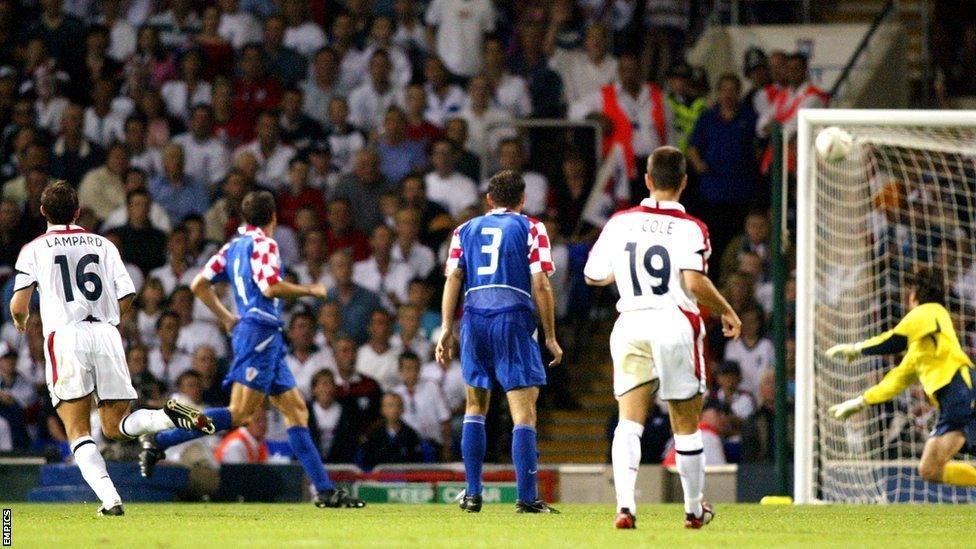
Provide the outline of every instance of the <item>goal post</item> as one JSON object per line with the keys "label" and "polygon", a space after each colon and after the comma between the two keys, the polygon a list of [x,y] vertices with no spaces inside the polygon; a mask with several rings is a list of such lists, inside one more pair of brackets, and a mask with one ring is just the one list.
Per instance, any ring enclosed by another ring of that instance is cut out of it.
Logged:
{"label": "goal post", "polygon": [[[833,344],[859,341],[893,327],[904,313],[900,297],[905,275],[917,264],[929,263],[946,273],[949,307],[959,339],[971,357],[976,340],[973,336],[976,321],[976,111],[937,111],[826,109],[802,109],[798,115],[797,151],[796,364],[794,448],[794,498],[797,503],[834,502],[879,503],[910,502],[976,502],[976,491],[923,483],[916,470],[921,448],[937,413],[918,390],[908,389],[889,405],[872,407],[842,423],[826,415],[828,406],[860,394],[898,362],[890,357],[863,357],[851,363],[825,359],[823,352]],[[830,164],[817,156],[813,141],[820,130],[835,125],[851,134],[855,144],[845,159]]]}

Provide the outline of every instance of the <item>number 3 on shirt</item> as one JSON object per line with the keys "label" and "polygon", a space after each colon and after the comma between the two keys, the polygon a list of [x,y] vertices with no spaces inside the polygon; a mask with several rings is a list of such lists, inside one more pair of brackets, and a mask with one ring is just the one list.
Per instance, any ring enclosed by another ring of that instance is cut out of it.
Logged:
{"label": "number 3 on shirt", "polygon": [[489,260],[488,265],[478,267],[477,272],[478,276],[486,276],[494,274],[497,270],[499,257],[499,248],[501,243],[502,231],[500,228],[490,227],[484,227],[481,231],[481,235],[490,237],[490,242],[481,247],[481,253],[489,255]]}

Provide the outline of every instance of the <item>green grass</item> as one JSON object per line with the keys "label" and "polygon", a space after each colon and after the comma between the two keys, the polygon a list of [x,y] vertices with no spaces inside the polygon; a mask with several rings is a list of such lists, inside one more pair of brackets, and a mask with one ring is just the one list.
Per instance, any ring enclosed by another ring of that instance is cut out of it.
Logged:
{"label": "green grass", "polygon": [[125,518],[95,518],[96,505],[60,504],[2,504],[13,509],[13,546],[56,548],[91,547],[127,547],[156,548],[215,547],[223,549],[250,547],[449,547],[454,548],[485,547],[610,547],[624,549],[636,546],[674,547],[715,546],[728,548],[801,546],[814,547],[976,547],[976,507],[965,505],[930,505],[765,507],[742,504],[718,505],[716,520],[701,531],[687,531],[682,528],[682,511],[678,505],[647,505],[640,507],[638,531],[617,531],[612,528],[612,505],[561,505],[562,515],[515,515],[510,505],[488,505],[481,514],[464,514],[452,506],[376,504],[361,510],[324,510],[305,504],[128,504]]}

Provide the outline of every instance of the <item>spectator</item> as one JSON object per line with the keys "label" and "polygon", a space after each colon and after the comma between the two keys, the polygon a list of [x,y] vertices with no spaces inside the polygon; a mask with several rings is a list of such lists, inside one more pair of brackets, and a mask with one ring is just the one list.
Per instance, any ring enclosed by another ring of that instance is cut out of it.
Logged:
{"label": "spectator", "polygon": [[189,262],[188,245],[188,236],[186,230],[180,225],[168,235],[166,243],[166,263],[148,273],[148,277],[159,280],[166,296],[170,296],[178,286],[189,286],[193,279],[201,270]]}
{"label": "spectator", "polygon": [[21,210],[20,221],[16,232],[26,239],[33,239],[46,231],[47,223],[40,210],[42,193],[51,180],[41,169],[29,169],[24,176],[26,195],[26,199]]}
{"label": "spectator", "polygon": [[170,386],[174,386],[178,376],[191,369],[192,365],[191,357],[176,346],[180,335],[180,318],[177,313],[170,311],[162,312],[157,322],[156,331],[158,347],[151,349],[148,355],[148,366],[149,372],[158,379]]}
{"label": "spectator", "polygon": [[263,44],[264,64],[270,75],[275,77],[286,87],[293,86],[307,74],[307,59],[294,50],[284,45],[285,33],[285,22],[281,16],[273,15],[264,21],[264,39]]}
{"label": "spectator", "polygon": [[508,62],[512,72],[523,77],[526,81],[532,105],[532,116],[542,118],[563,117],[564,110],[562,82],[558,74],[549,68],[548,61],[543,50],[544,40],[544,29],[540,22],[529,22],[521,25],[518,31],[519,48]]}
{"label": "spectator", "polygon": [[462,118],[455,117],[448,120],[444,129],[444,136],[454,147],[456,158],[455,164],[458,171],[473,181],[480,179],[481,176],[480,171],[481,161],[479,157],[464,147],[469,138],[469,134],[467,122]]}
{"label": "spectator", "polygon": [[443,135],[442,129],[426,118],[427,106],[427,99],[424,86],[420,84],[412,84],[406,87],[404,95],[404,107],[406,118],[406,131],[407,139],[420,143],[427,152],[432,141]]}
{"label": "spectator", "polygon": [[431,157],[433,170],[427,174],[424,180],[428,199],[441,205],[456,219],[465,208],[478,204],[479,200],[478,190],[474,182],[466,176],[456,171],[455,166],[456,157],[453,145],[444,138],[434,143]]}
{"label": "spectator", "polygon": [[137,39],[137,51],[129,60],[126,67],[126,72],[133,75],[139,79],[140,83],[158,89],[168,80],[175,77],[176,71],[175,57],[165,48],[161,45],[158,28],[147,25],[139,29]]}
{"label": "spectator", "polygon": [[427,164],[426,154],[421,143],[407,139],[407,122],[405,113],[399,107],[391,106],[387,110],[383,120],[383,133],[377,141],[377,151],[380,163],[380,170],[389,182],[398,183],[411,172],[423,170]]}
{"label": "spectator", "polygon": [[213,111],[210,106],[197,104],[193,106],[190,112],[187,132],[174,137],[173,142],[183,147],[187,174],[195,180],[206,184],[211,191],[217,190],[219,183],[225,178],[230,168],[229,152],[225,144],[214,134],[213,117]]}
{"label": "spectator", "polygon": [[243,198],[251,189],[251,185],[247,182],[247,178],[241,170],[232,168],[223,182],[222,188],[223,196],[217,199],[204,216],[207,239],[219,242],[224,241],[235,230],[241,219],[240,208]]}
{"label": "spectator", "polygon": [[767,273],[770,268],[770,258],[769,239],[771,230],[768,212],[757,210],[752,210],[745,217],[745,229],[743,233],[732,238],[722,255],[720,266],[723,273],[734,272],[739,264],[739,255],[748,252],[755,254],[760,258],[763,264],[763,271]]}
{"label": "spectator", "polygon": [[303,236],[303,261],[294,267],[293,271],[301,284],[311,284],[320,283],[329,289],[335,285],[334,280],[330,272],[327,260],[327,249],[324,232],[319,229],[312,229]]}
{"label": "spectator", "polygon": [[329,227],[326,232],[326,248],[332,252],[345,251],[349,253],[354,261],[361,261],[369,257],[370,253],[369,239],[364,232],[352,226],[353,218],[351,202],[344,198],[335,198],[328,204],[328,215]]}
{"label": "spectator", "polygon": [[645,6],[643,21],[643,29],[647,36],[642,53],[642,65],[647,72],[642,76],[651,80],[659,81],[664,74],[681,55],[681,51],[689,25],[691,12],[688,3],[681,0],[649,0]]}
{"label": "spectator", "polygon": [[86,139],[103,149],[113,143],[122,139],[124,131],[124,123],[125,117],[120,113],[112,109],[112,100],[114,93],[114,87],[112,82],[105,78],[97,78],[91,85],[90,95],[91,103],[84,111],[83,131]]}
{"label": "spectator", "polygon": [[[668,70],[667,81],[667,95],[666,99],[674,115],[674,136],[677,145],[682,151],[686,151],[688,140],[700,115],[708,106],[704,97],[708,92],[707,74],[700,68],[692,68],[684,62],[680,62]],[[736,94],[736,105],[738,102],[738,94]]]}
{"label": "spectator", "polygon": [[[140,169],[131,167],[125,172],[124,187],[126,196],[134,190],[147,190],[147,180],[146,173]],[[128,209],[126,204],[122,204],[110,212],[101,225],[101,231],[104,233],[126,224],[128,220]],[[168,215],[162,207],[155,203],[151,203],[149,210],[149,220],[152,226],[163,232],[167,232],[172,228]]]}
{"label": "spectator", "polygon": [[382,394],[378,383],[373,379],[357,372],[355,368],[356,358],[356,342],[348,336],[339,336],[333,345],[333,350],[336,363],[336,400],[357,417],[359,434],[364,434],[376,421],[380,415],[380,402]]}
{"label": "spectator", "polygon": [[550,60],[550,67],[558,73],[563,83],[564,96],[567,103],[572,104],[599,92],[602,87],[615,81],[617,74],[617,59],[608,50],[608,30],[602,23],[587,25],[582,51],[557,48]]}
{"label": "spectator", "polygon": [[466,105],[457,115],[467,123],[467,140],[463,146],[481,158],[487,153],[493,153],[497,151],[498,145],[502,138],[515,135],[514,129],[498,127],[501,123],[511,120],[511,116],[508,112],[493,105],[490,83],[486,77],[479,75],[470,79],[468,85],[468,93]]}
{"label": "spectator", "polygon": [[415,273],[413,269],[407,263],[393,259],[392,254],[394,233],[390,228],[384,225],[379,225],[374,229],[370,239],[370,243],[372,254],[368,259],[354,263],[353,279],[356,284],[379,295],[388,308],[392,309],[399,304],[406,301],[408,285]]}
{"label": "spectator", "polygon": [[353,410],[343,406],[336,400],[336,391],[335,374],[329,370],[320,370],[311,378],[311,392],[312,396],[307,405],[309,412],[309,428],[313,441],[320,452],[324,461],[328,463],[352,463],[354,459],[359,430],[357,416]]}
{"label": "spectator", "polygon": [[758,402],[760,381],[764,371],[772,370],[774,362],[774,349],[771,341],[763,336],[764,316],[762,309],[755,305],[739,313],[742,323],[742,334],[739,339],[727,341],[724,355],[725,359],[737,362],[741,369],[742,376],[741,389],[748,391]]}
{"label": "spectator", "polygon": [[199,374],[203,390],[201,399],[207,404],[216,406],[226,405],[229,396],[223,391],[222,384],[223,376],[219,371],[218,358],[212,346],[204,344],[197,347],[192,356],[192,371]]}
{"label": "spectator", "polygon": [[[785,85],[776,95],[769,110],[760,114],[757,123],[757,132],[760,137],[769,137],[772,123],[777,121],[782,127],[784,140],[793,143],[786,163],[790,169],[795,169],[795,161],[796,157],[794,137],[797,130],[797,115],[800,109],[809,108],[825,108],[829,103],[830,98],[828,94],[808,81],[808,61],[806,55],[798,52],[787,57],[783,67],[783,73],[785,77]],[[768,173],[772,159],[772,151],[768,147],[759,168],[763,174]]]}
{"label": "spectator", "polygon": [[153,198],[167,213],[171,221],[178,223],[186,216],[192,214],[205,214],[209,207],[209,198],[207,189],[205,184],[193,178],[185,172],[185,160],[183,148],[174,143],[167,146],[163,152],[163,173],[151,179],[149,183],[149,191]]}
{"label": "spectator", "polygon": [[[518,138],[508,138],[501,141],[498,150],[498,162],[500,170],[511,170],[521,174],[525,182],[525,199],[522,211],[529,215],[536,216],[541,215],[545,212],[549,189],[548,180],[541,174],[534,171],[523,171],[525,160],[525,156],[522,143]],[[483,192],[487,191],[487,180],[483,186]]]}
{"label": "spectator", "polygon": [[342,325],[342,331],[350,336],[359,345],[366,340],[367,336],[365,328],[374,311],[381,310],[382,307],[379,296],[357,284],[352,280],[353,266],[352,257],[346,251],[338,251],[331,256],[329,265],[336,285],[328,290],[326,301],[337,303],[341,307]]}
{"label": "spectator", "polygon": [[336,96],[331,99],[328,106],[329,128],[327,140],[331,156],[332,163],[336,170],[342,173],[353,172],[355,156],[366,146],[366,139],[363,133],[349,122],[349,108],[347,100],[341,96]]}
{"label": "spectator", "polygon": [[299,208],[304,207],[309,207],[315,210],[318,219],[326,219],[326,207],[322,192],[308,185],[309,164],[306,158],[298,156],[291,159],[288,164],[287,181],[287,186],[283,187],[276,200],[278,208],[278,222],[294,228],[295,217]]}
{"label": "spectator", "polygon": [[197,349],[203,346],[210,347],[219,359],[225,359],[230,355],[226,339],[215,322],[194,318],[194,307],[193,294],[188,286],[180,286],[175,289],[170,297],[170,310],[178,315],[180,322],[180,334],[177,340],[177,347],[189,355],[193,355]]}
{"label": "spectator", "polygon": [[312,397],[313,376],[324,369],[335,369],[335,361],[328,350],[320,350],[314,342],[315,332],[315,320],[312,314],[301,312],[292,316],[288,326],[287,337],[289,345],[289,352],[285,357],[285,362],[294,376],[297,386],[307,400]]}
{"label": "spectator", "polygon": [[529,93],[528,85],[523,77],[509,72],[505,46],[499,38],[488,38],[484,43],[484,59],[485,65],[484,74],[487,78],[493,92],[493,98],[497,106],[509,112],[513,118],[529,117],[532,113],[532,99]]}
{"label": "spectator", "polygon": [[100,3],[101,13],[95,21],[106,29],[109,35],[108,54],[110,58],[119,63],[123,63],[135,52],[137,37],[135,29],[121,13],[122,4],[121,0],[104,0]]}
{"label": "spectator", "polygon": [[743,109],[753,111],[749,114],[757,118],[761,113],[765,113],[769,108],[778,91],[778,85],[772,79],[768,58],[764,51],[756,46],[746,51],[744,55],[743,72],[746,78],[752,85],[743,98]]}
{"label": "spectator", "polygon": [[303,93],[301,89],[294,87],[284,90],[281,106],[281,113],[279,119],[282,140],[298,150],[308,149],[312,144],[324,137],[322,130],[318,123],[303,112]]}
{"label": "spectator", "polygon": [[149,177],[162,173],[162,157],[158,150],[147,147],[146,126],[146,120],[136,115],[127,117],[124,127],[124,144],[128,154],[130,166],[140,169]]}
{"label": "spectator", "polygon": [[398,355],[397,349],[390,345],[392,330],[390,315],[385,310],[379,309],[373,311],[370,317],[368,330],[369,338],[363,346],[357,351],[356,372],[368,376],[376,380],[384,391],[389,391],[400,382],[397,359]]}
{"label": "spectator", "polygon": [[349,94],[349,122],[371,134],[382,124],[384,115],[388,108],[396,104],[400,90],[392,81],[390,56],[385,50],[377,50],[369,60],[368,69],[368,78]]}
{"label": "spectator", "polygon": [[425,118],[437,126],[443,126],[447,119],[457,115],[464,106],[466,101],[465,94],[461,87],[450,83],[449,78],[450,76],[443,62],[438,57],[430,57],[424,62],[425,86],[427,108],[425,114]]}
{"label": "spectator", "polygon": [[269,452],[265,439],[268,429],[268,420],[266,410],[255,414],[247,424],[232,431],[223,438],[214,453],[216,461],[221,464],[258,464],[267,462]]}
{"label": "spectator", "polygon": [[333,167],[331,159],[331,152],[327,139],[321,139],[311,144],[307,152],[309,164],[309,185],[318,190],[325,196],[329,196],[333,194],[340,175],[338,171]]}
{"label": "spectator", "polygon": [[755,164],[756,154],[752,129],[755,123],[750,110],[742,108],[739,96],[741,86],[738,77],[727,73],[720,78],[718,86],[718,101],[716,105],[702,113],[689,140],[688,159],[699,175],[699,197],[704,203],[701,208],[703,220],[709,226],[714,257],[719,260],[732,235],[742,226],[749,204],[757,198],[759,182]]}
{"label": "spectator", "polygon": [[147,354],[146,347],[139,345],[130,346],[126,355],[126,360],[132,384],[136,391],[138,396],[134,405],[138,408],[161,408],[165,403],[165,385],[148,371]]}
{"label": "spectator", "polygon": [[279,104],[281,97],[281,85],[278,80],[269,76],[265,72],[265,68],[261,46],[256,44],[249,44],[242,49],[239,62],[240,76],[234,83],[232,103],[234,116],[241,123],[249,125],[255,122],[259,113],[273,108]]}
{"label": "spectator", "polygon": [[742,377],[739,364],[733,361],[723,361],[716,367],[716,389],[712,395],[714,399],[727,405],[733,414],[733,424],[737,428],[756,411],[756,399],[747,391],[741,389]]}
{"label": "spectator", "polygon": [[159,30],[160,43],[167,49],[176,51],[186,48],[191,42],[191,37],[200,31],[201,23],[198,14],[194,11],[191,0],[170,0],[168,9],[149,18],[148,25]]}
{"label": "spectator", "polygon": [[229,74],[232,69],[234,57],[234,49],[231,44],[220,35],[220,11],[218,7],[213,5],[203,6],[202,16],[201,31],[194,37],[195,47],[199,48],[206,62],[203,68],[204,77],[211,80],[218,75]]}
{"label": "spectator", "polygon": [[352,15],[348,13],[340,13],[332,21],[331,45],[337,53],[339,58],[340,72],[338,84],[341,90],[349,91],[353,90],[363,82],[362,68],[366,63],[359,48],[359,41],[356,35],[356,30]]}
{"label": "spectator", "polygon": [[383,194],[397,191],[397,186],[386,179],[380,170],[380,161],[378,153],[372,149],[363,149],[356,154],[354,172],[342,177],[337,185],[332,198],[342,198],[346,200],[355,214],[353,221],[355,227],[365,233],[371,233],[374,228],[382,223],[382,218],[380,208],[380,198]]}
{"label": "spectator", "polygon": [[166,234],[151,225],[149,216],[152,203],[148,192],[143,189],[135,189],[126,195],[127,223],[113,231],[119,235],[122,244],[120,251],[123,256],[136,265],[145,273],[163,265],[165,260],[164,251],[166,243]]}
{"label": "spectator", "polygon": [[451,415],[440,389],[435,383],[420,378],[421,363],[419,357],[409,350],[399,356],[398,365],[401,382],[391,390],[402,398],[404,405],[403,421],[415,430],[420,437],[428,442],[445,461],[449,461],[451,454],[450,442],[451,438],[450,419]]}
{"label": "spectator", "polygon": [[191,109],[198,105],[209,105],[212,101],[212,89],[210,83],[202,79],[203,60],[199,51],[192,49],[184,52],[180,60],[180,80],[170,80],[162,86],[160,93],[169,115],[182,120],[188,120],[191,114]]}
{"label": "spectator", "polygon": [[314,340],[315,344],[325,351],[331,354],[336,343],[342,334],[341,329],[341,310],[338,304],[334,302],[325,302],[320,305],[318,312],[317,321],[318,332],[317,330]]}
{"label": "spectator", "polygon": [[6,429],[8,437],[0,435],[0,450],[8,451],[12,449],[27,450],[30,446],[30,440],[26,428],[26,420],[25,409],[37,400],[33,385],[26,379],[20,376],[16,368],[18,358],[16,350],[5,342],[0,342],[0,421]]}
{"label": "spectator", "polygon": [[35,133],[33,130],[26,129],[19,132],[15,140],[26,140],[23,146],[18,147],[19,151],[14,153],[11,163],[16,163],[12,171],[18,175],[5,182],[2,189],[2,199],[11,200],[21,207],[25,202],[27,197],[26,184],[26,174],[32,170],[38,170],[47,174],[48,162],[48,152],[45,146],[39,142],[30,141]]}
{"label": "spectator", "polygon": [[427,26],[427,49],[443,60],[445,66],[452,74],[462,77],[471,77],[480,71],[483,63],[481,45],[483,37],[495,30],[496,13],[492,2],[485,0],[433,0],[427,7],[425,18]]}
{"label": "spectator", "polygon": [[221,12],[218,30],[219,35],[230,43],[235,50],[240,50],[249,44],[261,41],[261,26],[257,19],[249,12],[240,8],[238,0],[218,0]]}
{"label": "spectator", "polygon": [[310,58],[326,44],[327,40],[325,34],[319,26],[308,18],[308,4],[300,0],[283,0],[282,5],[282,14],[287,25],[284,35],[283,44],[306,58]]}
{"label": "spectator", "polygon": [[310,74],[301,86],[304,93],[304,113],[318,122],[323,127],[330,126],[329,109],[330,102],[333,98],[349,90],[341,90],[337,88],[339,72],[339,64],[338,57],[335,51],[329,47],[323,47],[316,52],[312,58],[312,64]]}
{"label": "spectator", "polygon": [[390,345],[399,349],[401,353],[409,351],[415,354],[422,361],[431,360],[431,340],[425,336],[421,329],[421,307],[407,303],[400,306],[398,310],[395,334],[391,336]]}
{"label": "spectator", "polygon": [[[775,374],[771,369],[762,373],[759,385],[759,391],[758,406],[755,412],[742,426],[742,461],[751,463],[756,462],[771,462],[774,456],[775,440],[774,420],[776,412],[775,401],[776,391]],[[794,419],[792,405],[788,405],[785,411],[787,415],[788,451],[792,451],[792,432]]]}
{"label": "spectator", "polygon": [[9,269],[16,264],[20,249],[26,242],[23,235],[19,234],[17,230],[20,219],[20,214],[18,206],[12,201],[5,200],[0,202],[0,244],[2,244],[2,251],[0,251],[0,266],[5,266],[5,271],[9,273]]}
{"label": "spectator", "polygon": [[421,440],[417,433],[403,421],[404,405],[402,397],[394,392],[383,395],[382,402],[382,410],[383,424],[374,430],[368,437],[362,448],[362,465],[365,469],[369,470],[379,464],[410,463],[420,462],[422,455]]}
{"label": "spectator", "polygon": [[42,41],[45,50],[58,61],[58,66],[68,68],[73,71],[80,71],[83,63],[79,46],[84,43],[85,37],[84,23],[75,17],[62,12],[62,0],[44,0],[40,3],[41,11],[40,17],[28,26],[27,36],[32,39],[38,39]]}
{"label": "spectator", "polygon": [[431,249],[420,241],[422,219],[420,210],[413,207],[402,207],[395,213],[395,228],[396,238],[391,251],[391,259],[395,262],[405,262],[413,271],[414,276],[427,279],[433,272],[437,265],[436,257]]}
{"label": "spectator", "polygon": [[[429,247],[438,246],[454,227],[454,223],[450,216],[444,208],[427,198],[424,178],[417,176],[409,176],[402,182],[401,197],[401,209],[415,210],[420,214],[419,229],[419,237],[422,242]],[[406,260],[418,268],[423,264],[417,259],[413,258],[414,252],[403,253],[405,249],[401,247],[401,252]],[[409,233],[409,227],[403,227],[407,234]]]}
{"label": "spectator", "polygon": [[104,165],[87,173],[79,186],[79,206],[91,210],[99,220],[103,220],[116,208],[125,205],[125,191],[123,179],[128,171],[128,156],[124,146],[119,143],[113,145],[108,149]]}
{"label": "spectator", "polygon": [[102,160],[102,151],[97,145],[87,140],[83,133],[83,122],[84,112],[81,106],[74,104],[69,104],[64,110],[61,120],[59,135],[52,148],[53,153],[50,165],[50,175],[55,178],[64,180],[77,187],[83,176],[89,171],[99,165]]}
{"label": "spectator", "polygon": [[361,60],[369,60],[374,52],[381,50],[386,51],[389,55],[392,66],[392,81],[396,87],[403,88],[411,82],[413,69],[409,58],[404,50],[392,40],[393,32],[393,25],[389,17],[380,16],[373,19],[370,29],[369,43],[361,53]]}
{"label": "spectator", "polygon": [[182,127],[182,123],[168,116],[160,94],[158,88],[146,88],[140,95],[137,109],[137,113],[147,121],[147,145],[152,148],[161,149],[168,145],[172,136]]}
{"label": "spectator", "polygon": [[252,154],[258,163],[258,171],[256,175],[256,183],[276,191],[287,185],[286,176],[291,159],[297,154],[295,148],[285,143],[281,139],[280,129],[278,120],[273,111],[263,111],[257,117],[255,127],[257,136],[255,140],[238,148],[234,153],[235,157],[245,153]]}

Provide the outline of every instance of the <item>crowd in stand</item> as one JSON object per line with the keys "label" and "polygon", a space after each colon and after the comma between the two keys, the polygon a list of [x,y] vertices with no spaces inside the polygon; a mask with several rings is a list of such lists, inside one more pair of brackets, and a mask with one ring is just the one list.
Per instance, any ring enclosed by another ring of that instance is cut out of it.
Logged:
{"label": "crowd in stand", "polygon": [[[623,145],[634,176],[630,203],[642,198],[642,161],[657,145],[674,144],[687,151],[693,171],[688,210],[712,226],[712,270],[744,321],[743,341],[711,340],[710,363],[720,364],[714,392],[715,429],[727,439],[741,435],[744,454],[769,455],[772,346],[763,335],[771,306],[769,231],[762,155],[771,120],[789,126],[797,107],[825,103],[824,94],[807,84],[804,57],[751,50],[744,62],[749,89],[732,73],[715,79],[714,102],[708,74],[681,61],[698,12],[680,1],[598,3],[566,0],[494,3],[489,0],[239,0],[40,0],[35,4],[0,0],[0,279],[4,304],[9,302],[14,262],[21,246],[47,230],[38,202],[47,182],[62,178],[78,188],[82,212],[77,224],[116,243],[138,290],[138,300],[120,325],[139,406],[156,407],[172,396],[195,406],[227,404],[221,381],[231,356],[223,329],[187,287],[210,256],[238,230],[242,197],[255,188],[276,194],[279,224],[275,235],[287,275],[302,283],[322,282],[330,289],[324,302],[302,299],[284,303],[289,364],[309,404],[311,429],[325,459],[363,464],[454,459],[465,390],[457,361],[444,367],[432,362],[432,341],[440,324],[439,293],[448,237],[456,225],[482,212],[483,174],[502,168],[521,171],[527,184],[525,213],[544,219],[553,238],[558,316],[567,331],[611,300],[592,296],[581,282],[581,266],[596,229],[583,216],[595,172],[592,155],[573,135],[532,133],[504,123],[529,118],[598,120],[606,143]],[[32,315],[25,333],[15,332],[5,306],[0,314],[0,450],[39,450],[66,439],[44,386],[44,346],[39,315]],[[225,462],[274,459],[284,429],[280,418],[270,415],[209,444],[204,454]],[[553,371],[550,406],[576,406],[567,373]],[[223,299],[232,308],[231,287],[222,287]]]}

